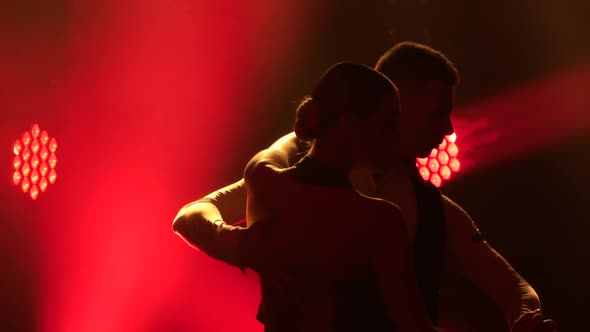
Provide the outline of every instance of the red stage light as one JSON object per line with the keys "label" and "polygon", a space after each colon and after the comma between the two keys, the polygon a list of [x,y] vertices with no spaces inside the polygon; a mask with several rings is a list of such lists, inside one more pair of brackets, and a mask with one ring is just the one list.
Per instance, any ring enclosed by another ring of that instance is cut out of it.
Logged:
{"label": "red stage light", "polygon": [[440,187],[442,184],[442,180],[438,173],[433,173],[430,178],[431,183],[433,183],[436,187]]}
{"label": "red stage light", "polygon": [[441,165],[445,165],[447,164],[449,160],[449,156],[446,151],[443,150],[438,152],[437,158]]}
{"label": "red stage light", "polygon": [[51,153],[55,153],[55,152],[57,148],[57,143],[55,139],[56,138],[51,138],[49,142],[49,149]]}
{"label": "red stage light", "polygon": [[34,139],[36,139],[38,138],[40,133],[40,129],[38,125],[36,124],[34,124],[31,129],[31,134]]}
{"label": "red stage light", "polygon": [[12,161],[12,165],[14,170],[12,174],[12,180],[15,186],[19,186],[22,191],[26,193],[28,192],[31,199],[35,200],[41,192],[45,192],[49,184],[55,183],[57,176],[55,168],[57,164],[57,158],[55,154],[57,147],[57,142],[55,138],[50,138],[47,132],[41,130],[38,124],[34,124],[30,130],[23,133],[22,138],[14,143],[12,147],[12,151],[15,156]]}
{"label": "red stage light", "polygon": [[24,177],[28,177],[31,171],[31,168],[28,162],[25,162],[25,163],[22,168],[22,174]]}
{"label": "red stage light", "polygon": [[449,165],[450,169],[454,172],[456,172],[458,171],[460,167],[460,163],[458,159],[456,158],[452,158],[449,163]]}
{"label": "red stage light", "polygon": [[18,186],[22,178],[22,176],[18,170],[15,170],[13,174],[13,183]]}
{"label": "red stage light", "polygon": [[18,155],[14,157],[13,162],[13,166],[15,170],[21,169],[20,168],[22,164],[22,159]]}
{"label": "red stage light", "polygon": [[30,195],[31,199],[35,200],[38,196],[39,192],[39,190],[36,185],[33,185],[30,191]]}
{"label": "red stage light", "polygon": [[423,179],[428,179],[430,176],[430,172],[427,167],[423,166],[422,165],[419,169],[420,175],[421,175]]}
{"label": "red stage light", "polygon": [[31,136],[29,132],[28,131],[24,133],[22,137],[22,141],[24,145],[25,146],[29,146],[31,142]]}
{"label": "red stage light", "polygon": [[29,178],[24,178],[22,182],[21,187],[22,191],[26,193],[29,189],[30,187],[30,183],[28,179]]}
{"label": "red stage light", "polygon": [[442,179],[444,180],[448,180],[450,177],[452,173],[451,169],[446,165],[445,165],[441,167],[439,174],[440,174]]}
{"label": "red stage light", "polygon": [[39,182],[39,187],[41,191],[41,192],[45,192],[46,189],[48,185],[48,182],[46,178],[44,177],[42,177],[40,183]]}
{"label": "red stage light", "polygon": [[430,159],[428,163],[428,168],[433,174],[438,172],[440,166],[439,162],[436,159],[432,158],[434,159]]}
{"label": "red stage light", "polygon": [[39,180],[39,175],[37,171],[38,170],[33,170],[32,174],[31,172],[31,178],[30,176],[31,181],[33,184],[37,184]]}
{"label": "red stage light", "polygon": [[49,158],[48,163],[51,169],[55,168],[55,167],[57,163],[57,159],[55,155],[56,154],[51,154],[51,156]]}
{"label": "red stage light", "polygon": [[32,154],[37,154],[40,148],[40,144],[37,139],[34,139],[32,142],[31,147],[31,151],[34,153]]}
{"label": "red stage light", "polygon": [[39,165],[40,161],[38,156],[35,153],[31,159],[31,165],[33,169],[37,169]]}
{"label": "red stage light", "polygon": [[28,147],[25,147],[22,153],[22,157],[24,161],[28,161],[30,159],[31,153]]}
{"label": "red stage light", "polygon": [[452,174],[458,172],[460,168],[460,163],[457,157],[459,152],[456,142],[457,136],[455,133],[446,136],[445,137],[437,149],[433,149],[428,158],[416,158],[416,165],[419,169],[419,173],[425,181],[429,181],[437,187],[441,186],[443,182],[450,179]]}
{"label": "red stage light", "polygon": [[42,162],[39,169],[42,177],[45,177],[49,171],[49,167],[46,162]]}
{"label": "red stage light", "polygon": [[41,150],[40,155],[42,161],[46,161],[49,155],[49,152],[46,146],[43,146]]}
{"label": "red stage light", "polygon": [[42,146],[46,146],[49,141],[49,137],[47,132],[45,131],[43,131],[40,138]]}
{"label": "red stage light", "polygon": [[51,171],[49,173],[49,182],[52,184],[54,184],[56,180],[57,174],[55,170],[56,169],[51,169]]}
{"label": "red stage light", "polygon": [[20,140],[18,140],[14,143],[13,148],[13,153],[18,156],[19,155],[20,155],[23,149],[23,148],[22,144]]}

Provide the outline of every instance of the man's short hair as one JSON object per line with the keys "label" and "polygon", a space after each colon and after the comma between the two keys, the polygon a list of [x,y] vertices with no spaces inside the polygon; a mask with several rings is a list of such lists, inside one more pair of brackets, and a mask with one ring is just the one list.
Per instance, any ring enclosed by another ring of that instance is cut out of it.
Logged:
{"label": "man's short hair", "polygon": [[406,80],[434,80],[441,81],[450,85],[457,85],[459,82],[459,74],[456,68],[450,60],[442,53],[428,46],[414,42],[407,41],[396,44],[381,56],[376,65],[375,69],[384,74],[395,83]]}

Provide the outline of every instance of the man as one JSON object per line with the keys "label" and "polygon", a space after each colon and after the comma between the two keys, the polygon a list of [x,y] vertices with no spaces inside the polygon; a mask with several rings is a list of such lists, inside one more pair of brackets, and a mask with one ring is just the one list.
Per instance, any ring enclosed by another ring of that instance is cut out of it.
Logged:
{"label": "man", "polygon": [[[539,298],[533,288],[511,267],[509,263],[486,242],[469,216],[460,206],[428,184],[419,181],[414,161],[418,157],[424,157],[441,142],[444,136],[453,132],[450,116],[454,103],[455,88],[458,83],[458,74],[453,64],[441,53],[427,46],[410,42],[404,42],[394,46],[379,59],[376,69],[386,75],[399,88],[401,107],[399,130],[402,155],[406,156],[398,160],[387,170],[376,172],[357,170],[351,173],[353,184],[361,193],[394,202],[401,208],[410,238],[414,241],[416,274],[422,289],[426,289],[423,295],[433,321],[437,320],[436,309],[442,264],[446,264],[468,279],[494,301],[504,312],[510,331],[553,331],[557,329],[555,323],[542,315]],[[173,225],[175,231],[190,243],[198,247],[211,256],[241,267],[248,259],[248,231],[225,224],[243,219],[245,214],[246,198],[243,179],[184,207],[177,216]],[[284,167],[291,166],[305,149],[305,144],[297,140],[292,133],[276,141],[268,150],[277,151],[276,162]]]}

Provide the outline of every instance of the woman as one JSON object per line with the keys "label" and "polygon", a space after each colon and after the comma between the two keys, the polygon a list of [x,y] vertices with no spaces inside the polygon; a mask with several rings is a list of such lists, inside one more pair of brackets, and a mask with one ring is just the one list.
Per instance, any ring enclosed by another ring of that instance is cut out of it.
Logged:
{"label": "woman", "polygon": [[248,265],[260,273],[263,303],[262,310],[266,331],[435,331],[420,296],[412,266],[410,248],[404,223],[396,206],[383,200],[367,197],[354,190],[348,179],[348,174],[353,167],[382,168],[391,157],[382,151],[393,151],[391,145],[394,140],[394,122],[397,116],[399,102],[396,89],[386,77],[366,66],[342,63],[332,67],[323,75],[310,96],[304,99],[297,110],[295,132],[299,138],[313,141],[310,151],[299,163],[287,169],[275,162],[278,151],[269,149],[257,154],[247,165],[244,177],[248,194],[247,219],[260,240],[257,248],[249,248]]}

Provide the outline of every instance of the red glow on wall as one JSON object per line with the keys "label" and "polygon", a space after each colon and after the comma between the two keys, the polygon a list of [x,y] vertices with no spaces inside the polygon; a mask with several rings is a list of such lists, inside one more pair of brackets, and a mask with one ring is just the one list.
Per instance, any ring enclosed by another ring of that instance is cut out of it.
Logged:
{"label": "red glow on wall", "polygon": [[[68,14],[72,19],[65,37],[64,56],[69,59],[57,83],[52,127],[59,131],[59,147],[73,152],[51,158],[50,141],[39,149],[39,172],[46,170],[46,186],[57,174],[51,172],[51,165],[59,160],[59,186],[36,202],[44,219],[35,226],[39,231],[39,245],[37,329],[42,332],[163,331],[263,331],[255,318],[260,297],[255,274],[243,276],[240,272],[188,247],[171,230],[172,219],[181,206],[225,184],[223,169],[235,171],[236,178],[241,177],[243,165],[236,165],[240,153],[260,130],[255,120],[276,112],[255,104],[270,93],[267,88],[288,77],[305,53],[301,48],[319,15],[318,2],[284,2],[268,0],[252,2],[208,1],[69,1]],[[314,20],[302,19],[311,11]]]}
{"label": "red glow on wall", "polygon": [[433,149],[429,157],[423,158],[417,158],[417,162],[416,164],[422,177],[425,181],[429,181],[437,187],[441,187],[443,183],[451,178],[452,174],[458,172],[461,165],[458,158],[459,150],[456,143],[457,135],[454,133],[445,137],[437,149]]}
{"label": "red glow on wall", "polygon": [[34,124],[30,130],[23,133],[21,139],[17,139],[12,147],[12,151],[15,156],[12,161],[13,170],[12,177],[13,184],[21,189],[23,193],[27,193],[32,200],[36,200],[41,192],[45,192],[49,184],[54,184],[57,177],[57,173],[55,169],[57,164],[57,158],[55,154],[57,149],[57,142],[55,138],[50,138],[47,132],[41,130],[38,124]]}
{"label": "red glow on wall", "polygon": [[488,168],[533,154],[540,153],[544,149],[587,133],[590,126],[590,100],[586,96],[586,88],[590,83],[590,60],[586,62],[532,81],[513,86],[492,96],[478,100],[470,104],[460,106],[454,111],[453,124],[456,131],[461,133],[461,154],[462,172],[471,172],[475,170]]}

